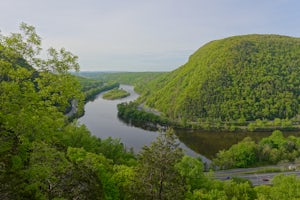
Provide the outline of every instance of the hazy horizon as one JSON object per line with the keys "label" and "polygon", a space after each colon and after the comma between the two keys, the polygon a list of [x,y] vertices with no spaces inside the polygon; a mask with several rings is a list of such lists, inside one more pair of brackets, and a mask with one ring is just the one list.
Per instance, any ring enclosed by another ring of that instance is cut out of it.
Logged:
{"label": "hazy horizon", "polygon": [[150,1],[128,0],[113,0],[109,1],[99,0],[67,0],[61,1],[55,0],[49,1],[29,0],[25,1],[19,0],[2,0],[0,10],[1,21],[0,29],[3,34],[7,34],[11,32],[18,32],[18,26],[22,22],[35,26],[38,34],[42,37],[44,50],[50,47],[59,48],[64,47],[78,56],[82,71],[171,71],[186,63],[190,55],[203,45],[211,41],[237,35],[254,34],[275,34],[300,37],[300,26],[298,25],[300,2],[295,0],[248,0],[244,1],[234,0],[188,0],[184,1],[178,0],[156,0]]}

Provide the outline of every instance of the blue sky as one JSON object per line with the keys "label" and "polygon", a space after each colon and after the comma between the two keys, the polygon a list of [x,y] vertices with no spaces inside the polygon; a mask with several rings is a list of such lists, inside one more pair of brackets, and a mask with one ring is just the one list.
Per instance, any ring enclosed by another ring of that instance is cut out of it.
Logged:
{"label": "blue sky", "polygon": [[256,33],[263,34],[276,34],[300,37],[300,0],[294,0],[105,0],[0,0],[0,29],[3,34],[18,32],[18,26],[22,22],[35,26],[38,34],[43,38],[43,46],[45,50],[51,46],[57,48],[64,47],[78,56],[82,71],[170,71],[186,63],[189,56],[200,47],[209,41],[224,38],[230,36]]}

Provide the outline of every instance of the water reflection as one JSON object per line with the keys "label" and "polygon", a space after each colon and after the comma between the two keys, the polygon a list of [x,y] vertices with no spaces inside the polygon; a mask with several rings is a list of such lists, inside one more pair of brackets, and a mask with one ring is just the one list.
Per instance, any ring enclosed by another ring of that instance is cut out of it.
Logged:
{"label": "water reflection", "polygon": [[[221,150],[228,149],[234,144],[236,144],[241,141],[246,137],[250,137],[256,142],[260,141],[263,137],[267,137],[271,135],[271,132],[242,132],[238,133],[230,132],[212,132],[198,131],[180,130],[176,130],[176,134],[180,141],[186,144],[190,148],[196,152],[201,152],[201,154],[205,156],[210,159],[211,159],[215,156],[217,152]],[[300,136],[300,132],[287,132],[283,135],[287,137],[287,136],[291,135]]]}
{"label": "water reflection", "polygon": [[[126,98],[115,100],[107,100],[103,99],[101,93],[93,102],[88,102],[85,106],[85,114],[78,120],[80,124],[85,124],[92,134],[99,137],[104,139],[110,137],[115,138],[119,138],[124,145],[128,148],[132,148],[136,152],[140,151],[144,145],[149,145],[158,135],[157,130],[149,130],[136,127],[131,124],[128,124],[124,122],[117,117],[117,104],[124,102],[132,101],[138,98],[138,94],[134,92],[133,87],[126,85],[119,86],[132,94]],[[206,161],[206,159],[186,146],[185,144],[181,142],[179,147],[183,148],[186,153],[191,156],[199,156]]]}
{"label": "water reflection", "polygon": [[[146,127],[142,125],[127,123],[121,120],[117,116],[117,104],[124,102],[132,101],[138,98],[138,94],[135,93],[132,86],[124,85],[119,86],[131,93],[131,95],[120,100],[107,100],[103,99],[101,94],[92,102],[88,102],[85,106],[85,115],[78,120],[81,123],[86,125],[92,134],[104,139],[109,137],[116,138],[120,138],[121,141],[126,147],[131,148],[137,153],[144,145],[148,145],[158,136],[158,131],[150,127]],[[184,149],[186,153],[191,156],[200,156],[205,162],[207,157],[210,159],[214,157],[216,153],[220,150],[226,149],[244,139],[245,137],[250,136],[253,140],[258,141],[262,138],[270,135],[270,132],[253,132],[233,133],[196,131],[184,130],[174,130],[180,142],[180,147]],[[284,136],[293,135],[300,136],[300,132],[287,132]]]}

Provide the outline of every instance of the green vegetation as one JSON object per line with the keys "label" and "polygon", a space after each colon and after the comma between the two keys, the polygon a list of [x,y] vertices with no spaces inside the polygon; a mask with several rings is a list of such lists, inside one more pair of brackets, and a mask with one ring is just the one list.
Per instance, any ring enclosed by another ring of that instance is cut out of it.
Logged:
{"label": "green vegetation", "polygon": [[117,82],[121,84],[126,84],[135,86],[135,90],[139,93],[143,93],[146,88],[145,85],[152,80],[162,76],[169,73],[163,72],[106,72],[108,73],[102,72],[79,72],[78,75],[81,76],[87,77],[105,82]]}
{"label": "green vegetation", "polygon": [[272,182],[272,186],[261,186],[254,188],[257,193],[258,200],[259,199],[287,199],[285,200],[292,199],[299,199],[300,197],[300,191],[296,188],[300,187],[300,178],[293,175],[288,176],[280,175],[276,177],[275,177]]}
{"label": "green vegetation", "polygon": [[[197,128],[218,128],[230,130],[241,129],[247,129],[248,122],[258,120],[287,120],[287,127],[293,126],[298,127],[299,103],[300,69],[300,39],[285,36],[271,35],[247,35],[243,36],[236,36],[220,40],[210,42],[202,47],[194,53],[186,64],[166,75],[157,77],[156,80],[150,81],[147,92],[140,98],[145,102],[147,106],[154,108],[165,114],[168,118],[179,121],[186,121],[189,126],[195,122]],[[276,129],[276,127],[268,127],[271,129]]]}
{"label": "green vegetation", "polygon": [[94,100],[94,99],[99,93],[110,90],[114,88],[118,88],[119,86],[119,84],[115,82],[109,81],[111,82],[104,82],[100,80],[90,79],[92,78],[77,77],[82,87],[82,89],[81,89],[85,96],[85,101],[87,101]]}
{"label": "green vegetation", "polygon": [[[175,165],[180,163],[182,159],[184,154],[180,148],[178,148],[179,145],[176,141],[175,135],[171,130],[165,134],[159,136],[157,140],[150,145],[149,147],[145,146],[139,155],[139,164],[136,168],[136,172],[135,177],[133,195],[138,199],[183,199],[184,195],[184,182],[180,183],[181,181],[180,170],[184,170],[179,166],[180,171],[175,168]],[[201,173],[203,174],[203,169]],[[202,166],[202,163],[199,164]]]}
{"label": "green vegetation", "polygon": [[131,122],[142,123],[150,125],[154,125],[156,126],[158,124],[164,126],[172,124],[165,118],[153,113],[144,111],[141,109],[137,109],[138,105],[138,104],[134,102],[129,102],[131,103],[124,103],[118,104],[118,116],[122,119],[129,122],[130,121]]}
{"label": "green vegetation", "polygon": [[105,93],[104,93],[102,97],[105,99],[113,100],[116,99],[120,99],[126,97],[130,95],[131,94],[123,89],[119,89],[115,88],[115,89],[109,91]]}
{"label": "green vegetation", "polygon": [[256,144],[250,137],[245,138],[244,140],[233,146],[227,150],[223,150],[218,153],[216,158],[213,160],[213,164],[223,169],[234,168],[242,168],[265,164],[276,164],[280,162],[294,162],[298,160],[300,156],[300,137],[290,136],[286,138],[283,135],[281,131],[277,130],[272,133],[271,136],[264,138]]}
{"label": "green vegetation", "polygon": [[83,126],[79,126],[75,123],[70,123],[64,115],[72,100],[76,99],[82,105],[84,97],[80,90],[80,85],[76,78],[69,74],[68,70],[78,70],[77,57],[64,49],[58,51],[50,47],[48,60],[42,60],[37,58],[41,48],[40,36],[36,35],[34,27],[24,24],[20,25],[23,34],[12,34],[8,36],[0,35],[0,91],[1,95],[0,106],[0,195],[2,199],[116,199],[117,192],[111,192],[117,187],[111,178],[113,173],[113,166],[125,164],[129,166],[136,162],[133,154],[125,150],[123,145],[117,140],[110,139],[102,140],[91,135],[89,131]]}
{"label": "green vegetation", "polygon": [[[200,160],[184,155],[174,134],[172,129],[158,135],[157,139],[147,146],[136,156],[131,152],[126,150],[119,140],[110,138],[103,140],[91,135],[85,126],[78,125],[76,121],[70,122],[65,115],[73,99],[77,100],[78,104],[83,104],[85,96],[82,92],[78,79],[69,74],[69,70],[79,70],[77,57],[64,49],[58,51],[50,47],[48,60],[43,60],[38,58],[41,42],[33,27],[26,24],[21,24],[22,34],[0,35],[0,155],[0,199],[109,199],[117,200],[141,199],[156,199],[160,200],[177,199],[193,200],[198,199],[294,199],[300,198],[300,179],[294,176],[276,176],[272,182],[273,186],[262,186],[254,187],[247,181],[237,178],[225,181],[214,180],[212,176],[203,174],[204,165]],[[286,139],[278,132],[274,132],[272,136],[261,141],[263,155],[262,160],[269,159],[277,162],[283,154],[292,159],[298,157],[298,139],[293,137]],[[240,146],[238,165],[242,166],[252,162],[256,157],[251,152],[256,148],[254,143],[248,140]]]}

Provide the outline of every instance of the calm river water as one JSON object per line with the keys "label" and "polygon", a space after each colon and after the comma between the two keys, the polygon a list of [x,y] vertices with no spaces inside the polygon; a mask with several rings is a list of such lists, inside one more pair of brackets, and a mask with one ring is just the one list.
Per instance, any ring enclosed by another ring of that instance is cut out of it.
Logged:
{"label": "calm river water", "polygon": [[[80,123],[85,124],[92,134],[104,139],[110,137],[115,138],[119,138],[126,148],[133,148],[136,153],[145,145],[148,145],[157,137],[158,133],[128,125],[122,121],[117,116],[117,104],[124,102],[132,101],[138,98],[138,94],[134,92],[133,87],[126,85],[119,86],[132,94],[128,97],[118,100],[104,100],[101,93],[93,102],[88,102],[85,106],[85,115],[78,120]],[[181,148],[185,150],[186,154],[192,156],[200,156],[204,160],[213,158],[218,151],[221,150],[226,149],[242,140],[248,136],[257,141],[264,137],[268,136],[272,133],[266,132],[230,133],[218,132],[210,132],[182,130],[175,130],[176,134],[179,139]],[[295,135],[300,136],[300,132],[289,132],[284,135]]]}
{"label": "calm river water", "polygon": [[[144,145],[148,145],[158,136],[158,132],[146,130],[129,125],[120,120],[117,116],[117,104],[124,102],[132,101],[138,98],[138,94],[134,92],[133,87],[133,86],[123,85],[119,86],[132,94],[126,98],[115,100],[106,100],[102,98],[102,94],[99,94],[95,100],[87,103],[85,106],[85,115],[78,120],[81,124],[85,124],[92,134],[99,137],[104,139],[110,137],[115,138],[119,138],[124,145],[128,148],[133,148],[135,152],[138,152]],[[200,154],[196,153],[185,145],[184,143],[180,142],[180,147],[183,148],[187,155],[194,156],[199,156],[205,159]]]}

